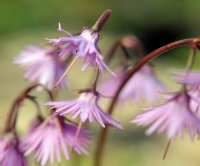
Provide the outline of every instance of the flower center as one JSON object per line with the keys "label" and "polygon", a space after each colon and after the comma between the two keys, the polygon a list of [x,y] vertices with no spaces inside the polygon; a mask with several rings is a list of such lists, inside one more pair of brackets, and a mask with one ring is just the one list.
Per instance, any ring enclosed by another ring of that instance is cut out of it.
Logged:
{"label": "flower center", "polygon": [[93,31],[89,29],[85,29],[81,34],[80,36],[84,38],[86,41],[87,39],[87,42],[93,43],[97,43],[99,39],[99,34],[98,33]]}

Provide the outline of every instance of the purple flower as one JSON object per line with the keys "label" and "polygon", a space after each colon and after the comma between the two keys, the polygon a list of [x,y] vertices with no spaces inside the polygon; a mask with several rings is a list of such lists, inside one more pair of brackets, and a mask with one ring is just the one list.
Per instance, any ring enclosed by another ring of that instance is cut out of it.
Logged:
{"label": "purple flower", "polygon": [[[165,86],[157,79],[155,74],[151,66],[149,65],[145,65],[134,75],[131,77],[120,93],[118,101],[121,103],[127,100],[130,100],[136,103],[143,101],[145,101],[154,102],[159,100],[161,96],[160,93],[166,90]],[[124,79],[127,72],[127,70],[120,70],[117,72],[118,77],[114,77],[109,79],[105,81],[100,85],[98,87],[98,91],[105,96],[108,96],[113,97]]]}
{"label": "purple flower", "polygon": [[9,135],[5,135],[7,136],[1,136],[0,139],[0,165],[3,166],[28,166],[27,162],[20,147],[19,146],[19,141],[16,137]]}
{"label": "purple flower", "polygon": [[67,141],[71,149],[75,150],[78,154],[82,154],[82,153],[86,155],[89,155],[88,151],[86,150],[87,146],[90,142],[90,137],[89,139],[90,132],[86,130],[81,129],[79,133],[77,137],[76,135],[77,129],[77,127],[73,125],[65,125],[64,128],[64,134]]}
{"label": "purple flower", "polygon": [[178,72],[176,73],[175,74],[175,78],[177,82],[188,85],[193,86],[200,86],[200,72],[187,72],[189,73],[185,72]]}
{"label": "purple flower", "polygon": [[[28,48],[23,51],[19,57],[15,58],[14,63],[18,64],[21,67],[25,70],[25,78],[29,81],[33,83],[39,83],[46,86],[49,90],[53,89],[55,84],[63,74],[64,72],[64,63],[59,60],[58,51],[56,47],[51,47],[47,49],[44,49],[39,47],[33,46],[29,46]],[[61,87],[65,87],[66,85],[65,81],[63,79],[59,85]]]}
{"label": "purple flower", "polygon": [[149,135],[156,131],[156,129],[159,133],[163,132],[166,132],[169,139],[174,138],[177,134],[179,137],[183,137],[184,131],[186,130],[189,134],[192,140],[200,131],[200,121],[191,110],[189,107],[190,98],[187,94],[182,92],[183,93],[178,93],[176,94],[165,103],[161,105],[154,107],[150,107],[146,109],[147,112],[142,113],[136,116],[136,117],[132,122],[137,124],[138,125],[146,126],[149,125],[151,126],[147,129],[146,134]]}
{"label": "purple flower", "polygon": [[83,92],[79,95],[81,96],[77,99],[65,101],[57,102],[51,101],[53,102],[49,102],[46,104],[52,107],[57,109],[56,113],[62,115],[68,114],[72,114],[74,120],[79,115],[82,122],[87,122],[85,121],[91,122],[95,119],[102,127],[105,127],[105,124],[115,127],[119,129],[122,129],[122,127],[118,122],[113,119],[105,112],[100,108],[98,104],[99,98],[100,97],[92,92]]}
{"label": "purple flower", "polygon": [[32,132],[27,135],[22,141],[22,147],[25,151],[25,154],[28,155],[33,152],[35,153],[35,156],[40,163],[41,161],[41,165],[45,165],[47,163],[48,159],[52,165],[53,164],[55,159],[59,162],[61,161],[61,148],[62,150],[64,155],[67,160],[70,158],[67,148],[67,145],[71,147],[73,145],[76,152],[80,154],[82,153],[87,155],[88,153],[86,149],[88,142],[89,144],[89,139],[88,132],[84,130],[81,130],[79,135],[75,142],[74,143],[73,137],[74,139],[77,128],[76,126],[70,125],[64,122],[64,118],[60,118],[51,116],[47,119],[36,128],[32,130]]}
{"label": "purple flower", "polygon": [[91,29],[84,29],[80,35],[74,36],[67,32],[61,28],[60,23],[59,26],[58,30],[64,32],[69,36],[67,37],[62,37],[58,39],[48,39],[49,41],[55,45],[62,46],[64,45],[64,47],[61,52],[60,55],[63,56],[69,56],[70,54],[74,54],[77,58],[81,58],[84,62],[82,69],[83,72],[88,66],[91,66],[95,68],[98,67],[99,70],[102,74],[105,68],[108,71],[114,75],[115,75],[109,68],[105,63],[103,60],[103,57],[99,51],[97,47],[97,45],[99,41],[99,33]]}
{"label": "purple flower", "polygon": [[200,95],[200,73],[196,71],[197,72],[187,72],[189,73],[184,72],[180,71],[182,72],[177,72],[173,75],[175,75],[175,80],[179,83],[186,85],[187,85],[188,93],[191,98],[190,102],[190,106],[194,113],[195,112],[200,118],[200,99],[199,101]]}

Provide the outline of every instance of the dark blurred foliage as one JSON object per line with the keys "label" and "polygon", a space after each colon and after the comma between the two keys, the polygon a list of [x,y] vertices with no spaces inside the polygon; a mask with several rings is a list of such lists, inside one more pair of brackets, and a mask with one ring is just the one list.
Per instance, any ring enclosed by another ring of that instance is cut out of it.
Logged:
{"label": "dark blurred foliage", "polygon": [[196,36],[198,36],[200,24],[199,17],[199,10],[200,0],[166,0],[168,1],[160,0],[41,0],[0,0],[0,36],[5,36],[20,31],[35,31],[38,29],[56,29],[57,23],[60,22],[70,31],[74,28],[78,30],[85,26],[91,26],[102,11],[108,8],[111,8],[113,13],[104,30],[117,35],[121,36],[125,34],[134,34],[142,40],[145,44],[148,52],[164,44],[178,39]]}

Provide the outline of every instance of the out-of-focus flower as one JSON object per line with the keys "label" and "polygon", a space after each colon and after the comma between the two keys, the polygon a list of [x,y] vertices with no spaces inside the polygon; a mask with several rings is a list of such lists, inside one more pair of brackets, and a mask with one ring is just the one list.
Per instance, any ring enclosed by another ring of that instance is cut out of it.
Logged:
{"label": "out-of-focus flower", "polygon": [[200,132],[200,121],[191,110],[189,107],[190,97],[184,92],[185,93],[181,92],[180,93],[174,94],[174,96],[165,103],[161,105],[154,107],[150,107],[146,109],[147,111],[136,116],[132,122],[137,124],[138,125],[146,126],[150,125],[151,126],[147,129],[146,134],[149,135],[156,131],[156,129],[159,133],[164,132],[166,132],[169,139],[174,138],[177,134],[179,137],[183,137],[184,133],[184,131],[187,131],[192,139]]}
{"label": "out-of-focus flower", "polygon": [[102,72],[103,74],[104,69],[108,70],[108,71],[114,75],[115,75],[109,68],[105,63],[103,60],[103,57],[99,51],[97,47],[97,45],[99,41],[99,33],[91,29],[84,29],[80,35],[74,36],[67,32],[61,28],[60,23],[59,26],[58,30],[64,32],[69,36],[67,37],[62,37],[58,39],[48,39],[49,41],[55,45],[62,46],[64,45],[64,47],[61,52],[60,55],[63,56],[68,56],[71,54],[75,55],[77,58],[81,58],[84,62],[84,64],[82,68],[82,71],[86,69],[89,66],[91,66],[95,68],[97,67],[101,74]]}
{"label": "out-of-focus flower", "polygon": [[102,127],[105,127],[105,125],[109,125],[115,127],[119,129],[122,129],[122,126],[116,121],[110,117],[107,113],[102,110],[98,104],[99,99],[99,95],[95,94],[92,92],[81,92],[80,96],[78,99],[63,101],[58,102],[54,101],[46,103],[53,108],[57,108],[56,113],[62,115],[71,114],[73,115],[73,119],[77,117],[78,116],[80,116],[80,120],[83,122],[87,122],[85,121],[91,122],[95,119]]}
{"label": "out-of-focus flower", "polygon": [[88,145],[90,142],[90,137],[89,139],[90,132],[86,130],[82,129],[79,133],[77,137],[76,135],[77,129],[77,127],[73,125],[65,125],[64,128],[64,134],[67,141],[71,149],[75,150],[78,154],[82,154],[82,153],[86,155],[89,155],[88,151],[86,149]]}
{"label": "out-of-focus flower", "polygon": [[19,140],[15,137],[8,134],[9,135],[0,136],[0,165],[3,166],[28,166],[27,162],[21,149],[19,145]]}
{"label": "out-of-focus flower", "polygon": [[55,116],[51,116],[39,125],[39,126],[32,130],[32,132],[27,134],[22,140],[22,147],[25,151],[25,155],[28,155],[34,151],[36,159],[41,162],[41,165],[45,165],[47,163],[48,159],[52,165],[53,164],[55,159],[59,162],[61,161],[61,149],[66,159],[70,158],[67,148],[67,144],[70,148],[73,145],[75,151],[80,154],[82,153],[87,155],[88,153],[86,149],[87,145],[89,142],[89,136],[87,131],[83,130],[81,130],[77,138],[74,140],[77,127],[75,126],[70,125],[64,122],[64,118],[59,118]]}
{"label": "out-of-focus flower", "polygon": [[[25,79],[33,83],[39,83],[45,86],[49,89],[53,89],[56,83],[63,74],[64,72],[64,63],[60,61],[58,53],[58,48],[56,47],[51,47],[47,49],[42,48],[35,46],[29,46],[28,48],[23,51],[22,52],[20,56],[14,59],[14,63],[18,64],[21,67],[25,70]],[[66,85],[65,81],[63,80],[62,80],[59,85],[61,87],[65,87]]]}
{"label": "out-of-focus flower", "polygon": [[191,72],[177,72],[175,73],[175,77],[176,81],[182,84],[184,84],[192,86],[200,86],[200,72],[193,72],[189,71]]}
{"label": "out-of-focus flower", "polygon": [[191,98],[190,102],[190,106],[193,112],[200,117],[200,72],[187,72],[179,71],[174,74],[175,76],[175,80],[179,83],[183,84],[183,85],[187,86],[188,92]]}
{"label": "out-of-focus flower", "polygon": [[[149,65],[145,65],[135,74],[131,77],[120,93],[118,101],[121,103],[127,100],[131,100],[135,103],[137,103],[141,101],[145,101],[154,102],[159,100],[161,96],[159,92],[164,92],[167,88],[157,79],[155,74],[151,66]],[[127,70],[120,70],[117,72],[118,77],[114,77],[107,80],[101,83],[97,88],[100,93],[104,96],[108,96],[112,97],[116,95],[115,94],[120,85],[124,79],[127,72]]]}

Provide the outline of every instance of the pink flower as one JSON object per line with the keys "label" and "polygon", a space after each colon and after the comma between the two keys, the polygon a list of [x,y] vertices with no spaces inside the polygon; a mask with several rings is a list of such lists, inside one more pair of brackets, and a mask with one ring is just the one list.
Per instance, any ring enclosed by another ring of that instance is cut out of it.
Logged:
{"label": "pink flower", "polygon": [[[135,103],[137,103],[141,101],[145,101],[154,102],[159,100],[161,96],[160,97],[160,92],[162,92],[166,90],[165,86],[157,79],[153,70],[151,66],[149,65],[145,65],[134,75],[131,77],[120,93],[118,101],[121,103],[127,100],[131,100]],[[105,96],[108,96],[113,97],[118,89],[120,85],[123,81],[127,72],[127,70],[120,70],[117,72],[118,77],[114,77],[109,79],[104,82],[98,87],[98,91]]]}
{"label": "pink flower", "polygon": [[27,162],[20,147],[19,146],[19,140],[15,137],[10,135],[0,136],[0,165],[3,166],[28,166]]}
{"label": "pink flower", "polygon": [[55,45],[62,46],[64,45],[64,47],[61,52],[60,55],[63,56],[69,56],[70,54],[74,54],[77,58],[81,58],[84,62],[84,66],[82,67],[82,71],[83,71],[89,66],[91,66],[95,68],[97,67],[102,74],[105,68],[108,71],[114,75],[115,75],[109,68],[105,63],[103,60],[103,57],[99,51],[97,47],[97,45],[99,41],[99,34],[93,30],[91,29],[84,29],[80,35],[74,36],[62,29],[60,23],[59,26],[58,30],[64,32],[69,36],[67,37],[62,37],[58,39],[48,39],[49,41]]}
{"label": "pink flower", "polygon": [[188,90],[188,93],[191,98],[190,102],[190,106],[193,112],[194,112],[200,117],[200,86],[200,73],[198,72],[191,72],[191,71],[187,73],[185,72],[177,72],[173,75],[175,75],[175,80],[179,83],[186,85]]}
{"label": "pink flower", "polygon": [[87,132],[83,130],[81,130],[79,135],[75,142],[74,143],[73,137],[74,139],[77,128],[76,126],[70,125],[64,122],[64,118],[52,117],[50,117],[47,119],[36,128],[30,133],[22,140],[22,146],[25,151],[25,154],[28,155],[33,152],[35,153],[35,158],[36,156],[37,160],[41,162],[41,165],[45,165],[47,163],[48,159],[52,165],[53,164],[55,159],[59,162],[61,161],[61,148],[62,150],[64,155],[67,160],[70,158],[69,155],[67,148],[67,145],[71,147],[73,145],[76,152],[80,154],[83,153],[87,155],[88,153],[86,149],[87,145],[89,142],[89,137]]}
{"label": "pink flower", "polygon": [[177,82],[188,85],[193,86],[200,86],[200,72],[187,72],[189,73],[183,72],[178,72],[176,73],[175,74],[175,78]]}
{"label": "pink flower", "polygon": [[107,113],[102,110],[98,104],[99,98],[99,96],[98,95],[93,93],[94,92],[83,92],[79,95],[81,96],[77,99],[65,101],[57,102],[51,101],[53,102],[49,102],[46,104],[52,107],[53,108],[57,108],[56,113],[61,115],[72,114],[74,120],[79,115],[82,122],[87,122],[85,121],[91,122],[95,119],[102,127],[105,127],[105,124],[115,127],[119,129],[122,129],[122,126],[116,121],[110,117]]}
{"label": "pink flower", "polygon": [[136,125],[140,125],[145,126],[150,125],[150,126],[146,132],[148,136],[157,130],[160,134],[162,132],[166,132],[169,139],[173,138],[177,135],[181,137],[183,137],[184,131],[186,130],[189,134],[192,140],[196,136],[199,131],[200,133],[200,121],[194,114],[189,107],[190,98],[187,94],[182,92],[183,93],[178,93],[176,94],[164,104],[154,107],[146,108],[147,112],[142,113],[136,116],[136,117],[132,122],[138,124]]}
{"label": "pink flower", "polygon": [[[58,51],[56,47],[53,47],[46,49],[34,46],[29,46],[28,48],[23,51],[19,57],[15,58],[14,63],[18,64],[21,67],[25,70],[25,78],[29,81],[33,83],[39,83],[46,86],[49,90],[53,89],[55,84],[63,74],[64,72],[64,63],[59,60]],[[65,87],[66,85],[65,81],[64,80],[60,83],[59,87]]]}

